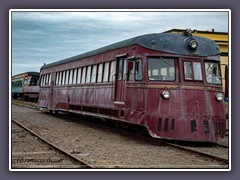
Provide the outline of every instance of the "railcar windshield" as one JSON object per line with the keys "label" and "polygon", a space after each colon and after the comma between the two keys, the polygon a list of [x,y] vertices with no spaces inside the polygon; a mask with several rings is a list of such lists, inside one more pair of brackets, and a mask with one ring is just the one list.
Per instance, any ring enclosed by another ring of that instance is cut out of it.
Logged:
{"label": "railcar windshield", "polygon": [[161,58],[149,58],[148,61],[148,79],[154,81],[154,80],[167,81],[174,81],[175,79],[175,66],[174,59],[170,58],[165,58],[159,57]]}
{"label": "railcar windshield", "polygon": [[15,87],[22,87],[22,79],[20,79],[12,81],[12,86]]}
{"label": "railcar windshield", "polygon": [[206,79],[207,83],[212,84],[216,84],[220,85],[222,84],[221,77],[220,64],[219,62],[207,61],[205,63],[205,67]]}
{"label": "railcar windshield", "polygon": [[194,80],[201,81],[202,79],[202,75],[201,64],[202,63],[198,62],[185,61],[184,64],[184,72],[185,80]]}

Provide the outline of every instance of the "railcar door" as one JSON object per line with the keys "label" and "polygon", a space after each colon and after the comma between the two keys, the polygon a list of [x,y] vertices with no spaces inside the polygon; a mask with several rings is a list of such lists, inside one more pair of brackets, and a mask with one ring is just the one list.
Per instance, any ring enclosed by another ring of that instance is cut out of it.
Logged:
{"label": "railcar door", "polygon": [[51,106],[48,108],[52,110],[54,108],[53,105],[53,98],[54,100],[53,94],[53,90],[55,82],[54,80],[55,78],[55,73],[51,73],[49,77],[50,88],[49,91],[49,102],[50,100],[49,105]]}
{"label": "railcar door", "polygon": [[125,99],[126,87],[127,71],[127,62],[126,57],[119,57],[118,59],[117,57],[116,73],[115,90],[115,102],[124,103]]}

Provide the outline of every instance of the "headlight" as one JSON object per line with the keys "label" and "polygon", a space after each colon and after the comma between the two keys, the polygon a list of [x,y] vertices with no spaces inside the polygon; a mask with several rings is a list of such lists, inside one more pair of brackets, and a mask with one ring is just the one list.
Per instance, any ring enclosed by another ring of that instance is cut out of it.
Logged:
{"label": "headlight", "polygon": [[196,40],[195,39],[191,39],[188,43],[188,48],[192,51],[196,50],[198,46],[198,44]]}
{"label": "headlight", "polygon": [[162,96],[166,99],[170,98],[170,92],[168,91],[163,91],[162,94]]}
{"label": "headlight", "polygon": [[223,94],[221,93],[216,93],[216,99],[219,101],[223,100]]}

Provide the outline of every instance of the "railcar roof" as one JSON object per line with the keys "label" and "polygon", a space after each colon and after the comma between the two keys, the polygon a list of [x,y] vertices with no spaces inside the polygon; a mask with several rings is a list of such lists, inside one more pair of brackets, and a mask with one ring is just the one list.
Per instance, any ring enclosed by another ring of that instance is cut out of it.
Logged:
{"label": "railcar roof", "polygon": [[[189,38],[188,37],[188,36],[182,34],[162,33],[156,33],[152,34],[148,34],[135,37],[116,43],[88,52],[65,59],[58,61],[42,66],[41,70],[42,69],[55,66],[58,65],[67,63],[85,58],[103,53],[117,49],[133,45],[139,45],[146,48],[159,51],[164,52],[175,54],[184,55],[188,56],[193,54],[192,52],[188,50],[185,46],[185,39]],[[210,56],[220,54],[220,49],[218,45],[212,40],[203,37],[197,36],[191,36],[197,41],[198,45],[199,45],[197,51],[193,53],[199,56]]]}
{"label": "railcar roof", "polygon": [[15,78],[14,77],[26,76],[24,75],[33,76],[38,76],[41,74],[39,72],[29,71],[30,72],[25,72],[18,74],[17,74],[11,77]]}

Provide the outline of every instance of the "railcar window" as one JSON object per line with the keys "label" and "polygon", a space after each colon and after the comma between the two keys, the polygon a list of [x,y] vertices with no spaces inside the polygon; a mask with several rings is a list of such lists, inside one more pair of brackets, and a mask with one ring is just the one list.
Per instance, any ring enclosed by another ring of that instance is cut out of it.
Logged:
{"label": "railcar window", "polygon": [[104,71],[103,82],[108,82],[109,68],[109,62],[106,62],[104,65]]}
{"label": "railcar window", "polygon": [[148,61],[148,76],[149,80],[153,80],[168,81],[174,81],[175,79],[175,66],[174,59],[170,58],[163,58],[159,57],[161,58],[149,58]]}
{"label": "railcar window", "polygon": [[50,83],[49,84],[50,80],[50,74],[47,74],[47,85],[46,83],[47,87]]}
{"label": "railcar window", "polygon": [[58,85],[61,85],[62,72],[59,72],[59,76]]}
{"label": "railcar window", "polygon": [[51,82],[52,74],[49,74],[49,80],[48,85],[51,85]]}
{"label": "railcar window", "polygon": [[96,81],[96,75],[97,65],[94,65],[92,69],[92,72],[91,83],[95,83]]}
{"label": "railcar window", "polygon": [[43,86],[43,76],[42,74],[41,79],[40,85]]}
{"label": "railcar window", "polygon": [[202,80],[202,74],[201,63],[199,62],[184,62],[184,71],[185,79],[188,80]]}
{"label": "railcar window", "polygon": [[48,81],[47,85],[50,85],[51,79],[51,74],[48,74]]}
{"label": "railcar window", "polygon": [[63,86],[65,82],[66,73],[67,72],[63,71],[62,84]]}
{"label": "railcar window", "polygon": [[115,75],[116,61],[112,61],[110,67],[111,65],[110,70],[110,74],[109,81],[113,81],[116,79],[112,77]]}
{"label": "railcar window", "polygon": [[62,73],[64,72],[61,72],[63,71],[59,72],[59,80],[58,85],[61,85],[62,77]]}
{"label": "railcar window", "polygon": [[78,72],[77,84],[80,84],[81,82],[81,78],[82,68],[80,68],[79,67]]}
{"label": "railcar window", "polygon": [[135,75],[136,73],[135,79],[139,81],[142,80],[142,67],[143,69],[142,65],[142,61],[143,60],[140,59],[136,60]]}
{"label": "railcar window", "polygon": [[43,75],[42,87],[43,85],[44,87],[45,81],[45,75]]}
{"label": "railcar window", "polygon": [[69,70],[66,71],[65,86],[66,84],[67,86],[69,79]]}
{"label": "railcar window", "polygon": [[202,77],[201,64],[200,62],[193,62],[194,77],[195,80],[202,80]]}
{"label": "railcar window", "polygon": [[133,81],[134,80],[135,70],[135,63],[133,60],[132,64],[133,64],[132,68],[129,73],[129,81]]}
{"label": "railcar window", "polygon": [[22,87],[22,79],[17,81],[16,80],[15,85],[18,87]]}
{"label": "railcar window", "polygon": [[102,74],[103,68],[103,64],[99,64],[98,67],[98,73],[97,82],[102,82]]}
{"label": "railcar window", "polygon": [[127,76],[126,77],[127,71],[127,60],[124,60],[123,63],[123,67],[124,65],[123,70],[123,80],[125,80]]}
{"label": "railcar window", "polygon": [[81,82],[83,85],[86,81],[86,67],[83,67],[82,75],[81,79],[82,77]]}
{"label": "railcar window", "polygon": [[220,63],[216,62],[214,62],[206,61],[205,63],[205,67],[206,79],[207,83],[212,84],[216,84],[220,85],[222,84],[221,79]]}
{"label": "railcar window", "polygon": [[73,74],[73,84],[76,84],[77,76],[77,69],[74,69]]}
{"label": "railcar window", "polygon": [[44,76],[42,74],[41,79],[41,86],[43,86]]}
{"label": "railcar window", "polygon": [[71,86],[73,79],[73,69],[70,70],[69,79],[69,83]]}
{"label": "railcar window", "polygon": [[44,73],[43,78],[43,86],[45,86],[46,79],[46,75]]}
{"label": "railcar window", "polygon": [[86,83],[90,83],[91,75],[91,66],[88,66],[87,68],[87,72]]}
{"label": "railcar window", "polygon": [[48,84],[48,74],[45,74],[45,78],[46,76],[45,81],[44,85],[47,86]]}
{"label": "railcar window", "polygon": [[122,59],[118,61],[119,65],[118,63],[118,80],[122,80],[123,68],[123,63],[124,61]]}
{"label": "railcar window", "polygon": [[192,67],[191,62],[184,62],[184,67],[185,79],[187,79],[192,80],[193,78],[192,79],[193,74],[192,71]]}
{"label": "railcar window", "polygon": [[57,72],[56,75],[56,85],[58,85],[59,76],[59,72]]}
{"label": "railcar window", "polygon": [[43,82],[42,86],[46,85],[45,84],[45,75],[43,75]]}
{"label": "railcar window", "polygon": [[37,81],[36,77],[31,77],[30,84],[28,85],[32,86],[37,85]]}
{"label": "railcar window", "polygon": [[49,74],[44,75],[46,76],[45,84],[43,85],[47,86],[48,84],[48,82]]}
{"label": "railcar window", "polygon": [[60,83],[60,72],[58,72],[58,78],[57,85],[61,84]]}
{"label": "railcar window", "polygon": [[45,86],[49,85],[48,84],[49,74],[44,75],[46,76]]}
{"label": "railcar window", "polygon": [[46,73],[44,76],[43,86],[45,86],[46,82]]}

